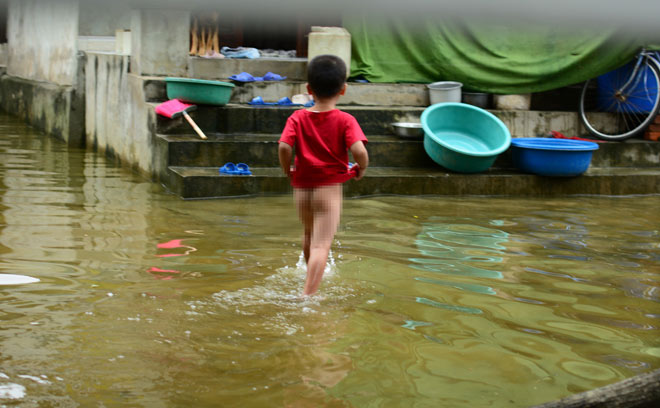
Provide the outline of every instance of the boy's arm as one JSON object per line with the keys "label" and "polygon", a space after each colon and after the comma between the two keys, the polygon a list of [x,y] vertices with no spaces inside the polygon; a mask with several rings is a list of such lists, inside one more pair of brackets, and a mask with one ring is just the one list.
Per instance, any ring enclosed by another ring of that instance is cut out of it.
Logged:
{"label": "boy's arm", "polygon": [[350,150],[353,157],[359,167],[357,176],[354,178],[359,181],[363,176],[367,168],[369,163],[369,159],[367,150],[362,141],[357,141],[350,146]]}
{"label": "boy's arm", "polygon": [[279,160],[281,167],[283,171],[288,178],[290,176],[291,168],[292,151],[292,147],[288,144],[284,142],[279,142],[278,152]]}

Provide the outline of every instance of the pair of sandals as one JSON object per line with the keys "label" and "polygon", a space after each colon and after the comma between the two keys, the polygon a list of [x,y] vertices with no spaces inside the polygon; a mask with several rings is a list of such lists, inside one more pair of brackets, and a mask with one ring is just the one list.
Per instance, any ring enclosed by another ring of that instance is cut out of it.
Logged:
{"label": "pair of sandals", "polygon": [[235,164],[231,162],[228,162],[222,166],[219,170],[220,173],[231,175],[252,175],[248,165],[244,163]]}
{"label": "pair of sandals", "polygon": [[314,105],[314,101],[312,99],[304,104],[298,103],[294,103],[289,97],[285,97],[281,98],[276,102],[265,102],[261,96],[256,96],[247,104],[251,105],[266,106],[299,106],[310,107]]}
{"label": "pair of sandals", "polygon": [[282,76],[271,72],[267,72],[263,77],[256,77],[246,72],[241,72],[240,74],[232,75],[228,79],[239,82],[250,82],[273,81],[281,81],[287,78],[286,76]]}

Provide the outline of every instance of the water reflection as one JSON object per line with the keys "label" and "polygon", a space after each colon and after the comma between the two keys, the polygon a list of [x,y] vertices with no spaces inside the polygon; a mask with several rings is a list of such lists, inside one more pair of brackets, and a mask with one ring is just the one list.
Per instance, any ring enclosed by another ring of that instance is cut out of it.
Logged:
{"label": "water reflection", "polygon": [[432,217],[428,223],[423,224],[421,233],[416,236],[415,244],[423,258],[410,258],[413,268],[429,271],[467,276],[491,278],[497,279],[502,278],[502,273],[496,269],[496,265],[502,262],[505,248],[502,244],[508,243],[508,233],[492,228],[473,225],[468,218],[464,223],[447,222],[439,217]]}

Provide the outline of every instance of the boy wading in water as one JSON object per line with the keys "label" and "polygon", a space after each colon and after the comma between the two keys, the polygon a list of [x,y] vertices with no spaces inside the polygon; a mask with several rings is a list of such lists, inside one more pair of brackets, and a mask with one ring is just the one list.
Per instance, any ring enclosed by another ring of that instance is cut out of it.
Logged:
{"label": "boy wading in water", "polygon": [[[288,119],[279,141],[279,159],[282,169],[289,178],[294,189],[294,198],[300,219],[304,226],[303,251],[307,266],[307,273],[303,294],[305,296],[314,294],[320,286],[331,245],[339,223],[342,201],[342,184],[354,176],[357,181],[362,178],[368,166],[368,154],[364,144],[368,142],[355,117],[336,108],[336,103],[346,90],[346,67],[342,59],[333,55],[319,55],[308,64],[308,79],[307,90],[314,97],[315,103],[313,107],[295,111]],[[349,169],[348,163],[348,149],[357,163]],[[295,166],[291,169],[291,157],[295,148]]]}

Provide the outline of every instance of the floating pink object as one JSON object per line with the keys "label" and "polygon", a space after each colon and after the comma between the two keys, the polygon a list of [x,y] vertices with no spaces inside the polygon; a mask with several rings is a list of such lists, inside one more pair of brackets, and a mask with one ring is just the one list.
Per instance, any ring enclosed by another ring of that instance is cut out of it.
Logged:
{"label": "floating pink object", "polygon": [[174,274],[178,274],[181,272],[177,270],[162,269],[155,267],[151,267],[151,268],[147,270],[147,272],[153,275],[155,279],[164,280],[170,280],[174,277],[171,275],[158,275],[159,273]]}
{"label": "floating pink object", "polygon": [[157,244],[157,248],[167,248],[167,249],[183,247],[181,239],[177,239],[162,243]]}
{"label": "floating pink object", "polygon": [[151,273],[151,272],[170,273],[180,273],[180,271],[176,270],[161,269],[156,267],[152,267],[147,271]]}

